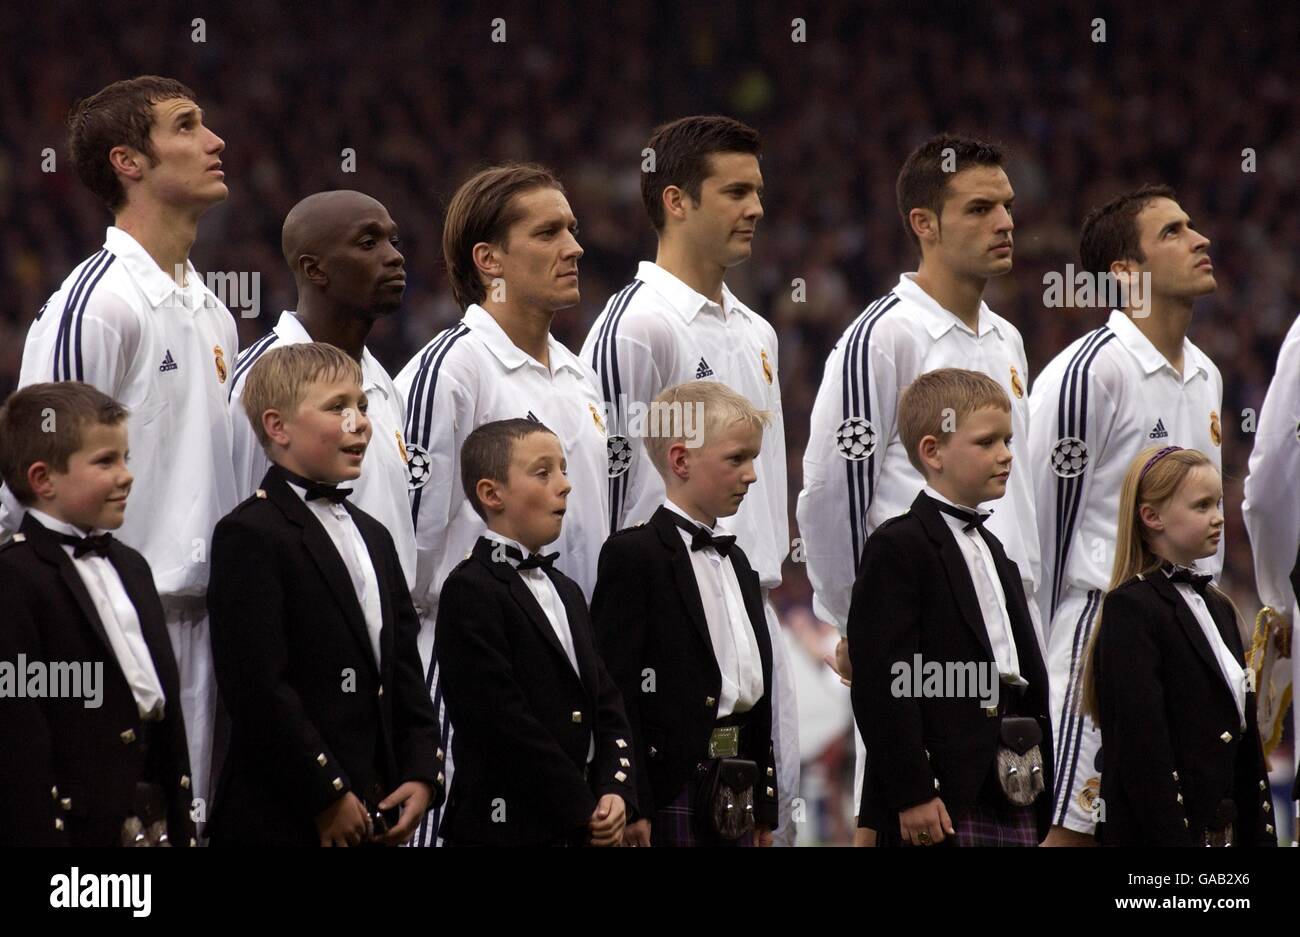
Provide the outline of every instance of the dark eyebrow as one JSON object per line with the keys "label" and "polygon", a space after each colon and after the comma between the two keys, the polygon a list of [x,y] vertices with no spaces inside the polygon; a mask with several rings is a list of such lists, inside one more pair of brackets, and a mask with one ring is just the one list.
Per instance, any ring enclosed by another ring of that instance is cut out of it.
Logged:
{"label": "dark eyebrow", "polygon": [[197,116],[201,121],[203,110],[194,105],[188,105],[174,115],[173,120],[173,126],[178,125],[191,118]]}

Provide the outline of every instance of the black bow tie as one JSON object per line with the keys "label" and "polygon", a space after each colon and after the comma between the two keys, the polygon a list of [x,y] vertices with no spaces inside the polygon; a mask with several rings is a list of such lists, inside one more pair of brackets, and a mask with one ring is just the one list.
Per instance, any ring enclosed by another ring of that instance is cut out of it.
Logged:
{"label": "black bow tie", "polygon": [[940,511],[967,523],[963,528],[963,532],[968,532],[973,529],[982,527],[992,513],[982,514],[966,509],[957,508],[941,501],[931,499]]}
{"label": "black bow tie", "polygon": [[1212,580],[1212,576],[1208,574],[1199,574],[1186,567],[1174,566],[1167,574],[1170,581],[1176,583],[1187,583],[1204,599],[1207,587]]}
{"label": "black bow tie", "polygon": [[559,556],[558,551],[547,554],[530,554],[526,559],[520,550],[511,545],[504,545],[506,554],[517,561],[516,570],[548,569],[553,567],[554,562]]}
{"label": "black bow tie", "polygon": [[737,539],[734,535],[725,535],[715,536],[702,526],[687,520],[673,513],[672,517],[677,526],[691,535],[691,548],[693,552],[712,547],[721,557],[728,557]]}
{"label": "black bow tie", "polygon": [[60,539],[64,544],[72,546],[74,558],[80,558],[88,553],[93,552],[103,557],[107,557],[110,544],[113,539],[111,533],[105,532],[100,534],[82,537],[70,534],[60,534]]}
{"label": "black bow tie", "polygon": [[317,499],[327,500],[336,504],[341,503],[353,493],[353,489],[320,482],[303,477],[277,465],[276,467],[283,473],[288,481],[305,490],[305,500],[309,501]]}

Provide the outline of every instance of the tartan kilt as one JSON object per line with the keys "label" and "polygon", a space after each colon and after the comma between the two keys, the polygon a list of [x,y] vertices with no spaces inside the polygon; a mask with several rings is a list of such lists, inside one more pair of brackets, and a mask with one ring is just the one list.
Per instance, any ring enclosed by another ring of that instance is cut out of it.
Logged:
{"label": "tartan kilt", "polygon": [[1008,804],[994,807],[977,805],[951,810],[950,815],[956,833],[954,846],[962,847],[1035,847],[1039,843],[1035,808],[1031,805],[1022,807]]}
{"label": "tartan kilt", "polygon": [[731,842],[702,838],[697,830],[695,818],[693,784],[687,783],[677,798],[659,808],[653,818],[651,828],[651,846],[656,847],[688,847],[705,846],[734,847],[751,847],[755,845],[753,832],[747,833],[738,840]]}

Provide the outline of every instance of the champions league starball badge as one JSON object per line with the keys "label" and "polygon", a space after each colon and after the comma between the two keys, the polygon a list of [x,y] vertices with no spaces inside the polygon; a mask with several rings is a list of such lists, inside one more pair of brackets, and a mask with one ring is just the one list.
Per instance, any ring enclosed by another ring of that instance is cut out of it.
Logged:
{"label": "champions league starball badge", "polygon": [[629,470],[632,459],[632,449],[628,437],[621,435],[609,435],[607,439],[608,467],[608,477],[613,478],[621,476]]}
{"label": "champions league starball badge", "polygon": [[857,417],[851,417],[840,424],[835,434],[837,450],[840,456],[851,461],[860,461],[867,458],[874,452],[876,445],[876,434],[873,426],[868,420]]}
{"label": "champions league starball badge", "polygon": [[1063,437],[1056,442],[1051,453],[1051,466],[1053,473],[1062,478],[1073,478],[1082,474],[1088,465],[1089,457],[1086,443],[1081,439],[1074,437]]}
{"label": "champions league starball badge", "polygon": [[431,475],[431,461],[427,452],[424,448],[413,443],[406,443],[405,447],[407,455],[408,489],[417,490],[425,486]]}

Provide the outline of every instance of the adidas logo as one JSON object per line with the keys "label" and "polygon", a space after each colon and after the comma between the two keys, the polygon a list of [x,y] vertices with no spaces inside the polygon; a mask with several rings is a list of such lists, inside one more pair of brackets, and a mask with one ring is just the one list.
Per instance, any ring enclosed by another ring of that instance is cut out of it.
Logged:
{"label": "adidas logo", "polygon": [[164,372],[173,371],[178,369],[178,364],[175,362],[169,349],[165,352],[165,356],[159,368],[159,372]]}
{"label": "adidas logo", "polygon": [[707,363],[705,359],[701,357],[695,373],[695,379],[698,380],[713,376],[714,372]]}
{"label": "adidas logo", "polygon": [[527,420],[537,423],[541,422],[537,416],[536,416],[531,410],[527,412],[526,417]]}
{"label": "adidas logo", "polygon": [[1158,418],[1156,425],[1149,434],[1149,439],[1158,439],[1167,438],[1169,434],[1164,427],[1162,418]]}

